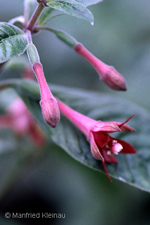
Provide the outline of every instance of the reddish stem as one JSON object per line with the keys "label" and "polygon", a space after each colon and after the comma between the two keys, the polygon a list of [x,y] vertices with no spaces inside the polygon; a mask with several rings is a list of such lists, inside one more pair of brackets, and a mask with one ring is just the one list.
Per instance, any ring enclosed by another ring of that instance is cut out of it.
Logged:
{"label": "reddish stem", "polygon": [[33,31],[32,30],[37,20],[41,13],[44,8],[44,5],[42,4],[38,4],[38,5],[33,14],[28,23],[26,27],[26,31],[27,30]]}

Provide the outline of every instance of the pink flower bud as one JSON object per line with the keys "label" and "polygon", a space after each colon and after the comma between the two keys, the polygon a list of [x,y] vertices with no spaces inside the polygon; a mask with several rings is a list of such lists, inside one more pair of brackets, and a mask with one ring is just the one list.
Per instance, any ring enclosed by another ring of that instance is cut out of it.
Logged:
{"label": "pink flower bud", "polygon": [[58,106],[57,101],[54,97],[50,97],[50,98],[43,100],[40,101],[40,103],[42,111],[43,116],[46,122],[47,123],[52,127],[54,128],[54,126],[55,128],[60,119],[60,114]]}
{"label": "pink flower bud", "polygon": [[60,115],[59,108],[57,102],[57,101],[52,94],[49,88],[45,78],[42,66],[40,63],[36,63],[33,65],[33,69],[37,78],[40,88],[41,95],[41,99],[40,103],[42,111],[43,116],[47,124],[48,123],[50,126],[55,127],[57,125],[60,119]]}
{"label": "pink flower bud", "polygon": [[111,88],[115,90],[126,90],[126,83],[124,78],[123,77],[115,68],[104,63],[100,60],[97,58],[85,48],[82,44],[78,43],[75,47],[75,51],[86,59],[95,69],[98,73],[100,77],[101,80]]}
{"label": "pink flower bud", "polygon": [[115,90],[124,90],[124,92],[127,88],[126,87],[126,83],[124,77],[112,66],[106,66],[106,71],[101,74],[101,80],[111,88]]}
{"label": "pink flower bud", "polygon": [[[51,126],[55,128],[60,119],[60,114],[59,109],[57,103],[57,101],[52,94],[50,90],[44,75],[44,73],[42,65],[40,62],[40,58],[37,50],[34,44],[32,43],[30,43],[27,50],[28,57],[33,70],[35,74],[40,87],[41,99],[40,103],[42,111],[43,116],[46,122],[47,123]],[[30,33],[28,33],[29,37],[30,39]]]}

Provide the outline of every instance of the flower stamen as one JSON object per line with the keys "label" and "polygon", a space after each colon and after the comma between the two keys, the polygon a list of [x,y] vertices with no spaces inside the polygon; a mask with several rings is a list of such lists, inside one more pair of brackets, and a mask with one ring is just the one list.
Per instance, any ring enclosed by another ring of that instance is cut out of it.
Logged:
{"label": "flower stamen", "polygon": [[112,149],[111,149],[113,154],[118,155],[118,154],[123,148],[123,147],[120,143],[116,143],[112,145]]}

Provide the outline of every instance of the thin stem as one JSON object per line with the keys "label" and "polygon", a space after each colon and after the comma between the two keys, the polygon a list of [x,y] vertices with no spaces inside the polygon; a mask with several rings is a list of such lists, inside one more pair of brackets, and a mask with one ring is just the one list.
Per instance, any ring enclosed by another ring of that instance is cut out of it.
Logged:
{"label": "thin stem", "polygon": [[41,13],[44,8],[44,5],[42,4],[38,4],[38,5],[28,23],[26,27],[26,31],[27,30],[33,31],[32,30],[37,20]]}
{"label": "thin stem", "polygon": [[31,44],[32,44],[32,38],[30,30],[27,30],[26,33],[28,39],[28,43]]}
{"label": "thin stem", "polygon": [[57,37],[58,38],[69,46],[73,48],[76,48],[74,47],[78,44],[77,40],[65,32],[61,31],[62,30],[58,30],[45,26],[35,26],[33,32],[38,32],[38,31],[43,29],[44,30],[50,31],[50,32],[54,33]]}
{"label": "thin stem", "polygon": [[35,25],[33,32],[35,32],[35,33],[41,30],[44,30],[49,31],[55,34],[56,34],[60,31],[54,29],[47,26],[45,26],[37,25],[36,27]]}

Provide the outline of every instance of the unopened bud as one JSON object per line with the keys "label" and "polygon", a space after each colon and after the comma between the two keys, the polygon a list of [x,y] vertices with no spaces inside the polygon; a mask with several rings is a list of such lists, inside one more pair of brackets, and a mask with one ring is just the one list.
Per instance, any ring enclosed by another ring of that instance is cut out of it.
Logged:
{"label": "unopened bud", "polygon": [[95,69],[98,73],[100,77],[101,80],[111,88],[115,90],[126,90],[126,84],[125,80],[122,75],[118,72],[117,71],[115,68],[104,63],[96,57],[83,46],[83,45],[79,43],[77,44],[76,44],[75,48],[74,48],[76,52],[85,58]]}
{"label": "unopened bud", "polygon": [[60,119],[60,113],[59,108],[57,102],[57,100],[53,97],[51,97],[45,100],[41,100],[40,103],[42,111],[43,116],[45,121],[52,127],[55,128],[58,123]]}
{"label": "unopened bud", "polygon": [[60,115],[59,108],[57,102],[57,101],[54,97],[50,90],[45,78],[42,66],[40,63],[35,63],[33,66],[33,70],[37,78],[40,88],[41,95],[41,99],[40,103],[44,120],[52,127],[56,127],[60,119]]}
{"label": "unopened bud", "polygon": [[105,83],[111,88],[115,90],[124,90],[124,92],[127,88],[126,87],[126,83],[124,77],[112,66],[108,66],[108,71],[104,72],[106,73],[101,74],[101,80]]}

